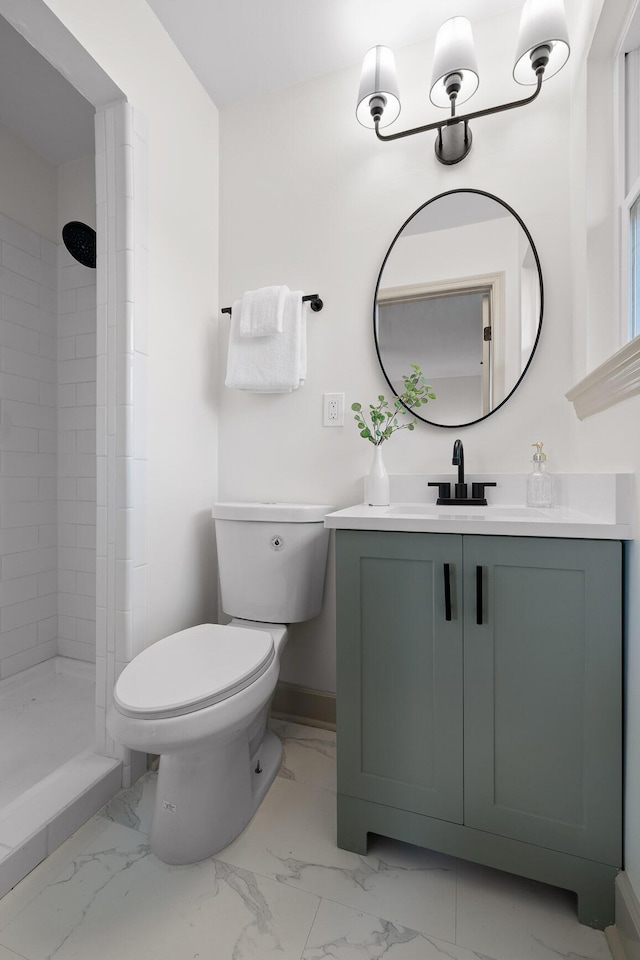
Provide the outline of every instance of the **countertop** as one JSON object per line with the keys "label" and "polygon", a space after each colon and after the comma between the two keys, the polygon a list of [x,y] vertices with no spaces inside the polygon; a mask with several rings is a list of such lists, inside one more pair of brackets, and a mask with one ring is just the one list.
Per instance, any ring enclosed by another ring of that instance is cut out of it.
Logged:
{"label": "countertop", "polygon": [[633,538],[633,474],[565,474],[554,477],[557,507],[537,508],[526,506],[526,474],[510,475],[473,475],[468,481],[496,479],[498,487],[487,490],[488,506],[436,506],[434,489],[426,486],[429,480],[451,480],[450,476],[397,475],[391,478],[391,503],[387,506],[370,506],[363,502],[332,512],[325,517],[325,527],[342,529],[515,536],[626,540]]}

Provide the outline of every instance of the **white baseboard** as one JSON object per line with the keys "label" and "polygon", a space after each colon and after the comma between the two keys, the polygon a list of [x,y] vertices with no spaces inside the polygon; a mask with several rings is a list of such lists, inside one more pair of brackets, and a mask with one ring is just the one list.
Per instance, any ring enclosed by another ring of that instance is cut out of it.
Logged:
{"label": "white baseboard", "polygon": [[625,872],[621,872],[616,879],[615,926],[607,928],[606,933],[608,943],[612,953],[613,960],[640,960],[640,902]]}

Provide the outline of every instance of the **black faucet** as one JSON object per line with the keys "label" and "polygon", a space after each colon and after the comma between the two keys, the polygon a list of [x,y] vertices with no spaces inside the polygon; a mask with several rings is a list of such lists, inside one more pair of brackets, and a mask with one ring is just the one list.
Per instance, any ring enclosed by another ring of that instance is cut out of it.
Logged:
{"label": "black faucet", "polygon": [[460,439],[456,439],[453,448],[452,465],[458,466],[458,480],[455,486],[455,500],[467,499],[467,485],[464,479],[464,451],[462,443]]}
{"label": "black faucet", "polygon": [[447,482],[429,482],[427,486],[437,486],[439,494],[436,504],[441,505],[458,505],[462,504],[471,505],[486,506],[485,487],[496,486],[496,482],[472,482],[472,496],[468,497],[468,485],[465,481],[464,468],[464,452],[463,445],[460,439],[456,439],[453,447],[452,464],[458,467],[458,479],[454,486],[454,497],[451,497],[451,484]]}

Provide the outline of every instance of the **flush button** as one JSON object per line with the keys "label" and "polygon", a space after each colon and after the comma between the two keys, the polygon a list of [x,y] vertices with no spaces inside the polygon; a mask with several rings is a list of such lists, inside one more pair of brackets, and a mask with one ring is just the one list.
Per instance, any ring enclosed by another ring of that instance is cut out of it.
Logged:
{"label": "flush button", "polygon": [[285,545],[285,542],[283,537],[279,535],[276,535],[271,538],[271,546],[275,551],[279,551],[283,549]]}

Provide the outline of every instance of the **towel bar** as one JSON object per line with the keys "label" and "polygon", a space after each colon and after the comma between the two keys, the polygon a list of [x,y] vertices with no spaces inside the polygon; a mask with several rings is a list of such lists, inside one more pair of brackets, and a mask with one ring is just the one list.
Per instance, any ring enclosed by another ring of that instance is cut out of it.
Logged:
{"label": "towel bar", "polygon": [[[302,302],[310,302],[311,311],[317,312],[321,311],[323,307],[323,301],[316,293],[311,295],[306,295],[302,297]],[[221,309],[221,313],[228,314],[230,315],[232,311],[232,307],[226,307]]]}

